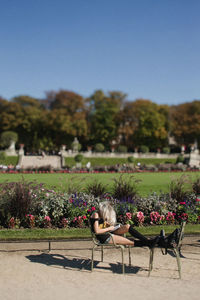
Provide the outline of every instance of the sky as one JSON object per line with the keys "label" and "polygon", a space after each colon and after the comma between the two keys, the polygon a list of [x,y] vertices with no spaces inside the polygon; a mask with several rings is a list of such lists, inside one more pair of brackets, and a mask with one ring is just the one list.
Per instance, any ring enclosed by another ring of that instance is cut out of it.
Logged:
{"label": "sky", "polygon": [[200,0],[42,0],[0,0],[0,96],[8,100],[19,95],[28,95],[32,97],[43,99],[48,91],[58,91],[62,89],[76,92],[85,97],[89,97],[96,90],[101,89],[106,93],[110,91],[120,91],[127,94],[127,100],[132,101],[139,98],[148,99],[159,104],[167,104],[172,105],[200,99],[200,16]]}

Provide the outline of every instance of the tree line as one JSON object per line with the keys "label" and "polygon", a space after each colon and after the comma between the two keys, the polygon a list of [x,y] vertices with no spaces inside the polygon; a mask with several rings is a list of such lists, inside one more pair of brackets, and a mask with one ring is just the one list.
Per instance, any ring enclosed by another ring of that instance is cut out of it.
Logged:
{"label": "tree line", "polygon": [[148,146],[150,150],[155,151],[159,148],[167,147],[171,142],[170,137],[174,139],[177,145],[189,147],[196,141],[200,142],[200,100],[194,100],[193,102],[176,105],[160,105],[145,99],[138,99],[133,101],[127,100],[127,95],[122,92],[114,91],[106,93],[101,90],[97,90],[89,97],[83,97],[77,93],[65,90],[47,92],[44,100],[22,95],[13,98],[9,101],[0,97],[0,132],[11,131],[18,133],[18,145],[23,143],[28,151],[37,151],[41,149],[49,151],[54,150],[59,150],[62,145],[66,145],[69,150],[75,137],[77,137],[84,150],[98,143],[102,143],[107,151],[120,145],[126,146],[129,151],[134,151],[135,148],[139,148],[143,145]]}

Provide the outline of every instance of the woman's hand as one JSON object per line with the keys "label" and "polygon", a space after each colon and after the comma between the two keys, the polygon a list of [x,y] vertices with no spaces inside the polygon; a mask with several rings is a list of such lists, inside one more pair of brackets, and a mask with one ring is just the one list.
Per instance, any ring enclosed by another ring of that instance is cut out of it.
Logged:
{"label": "woman's hand", "polygon": [[107,228],[109,232],[110,231],[113,231],[115,227],[116,226],[111,226]]}

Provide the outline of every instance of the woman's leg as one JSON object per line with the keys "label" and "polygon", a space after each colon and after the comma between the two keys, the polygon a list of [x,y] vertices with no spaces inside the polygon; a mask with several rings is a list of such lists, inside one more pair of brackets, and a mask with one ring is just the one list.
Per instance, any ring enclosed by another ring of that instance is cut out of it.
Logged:
{"label": "woman's leg", "polygon": [[133,241],[122,236],[113,234],[113,236],[112,234],[113,239],[111,238],[109,242],[111,245],[113,242],[114,239],[114,243],[122,245],[130,245],[134,246],[134,241]]}
{"label": "woman's leg", "polygon": [[130,225],[128,224],[124,224],[126,225],[121,225],[120,228],[114,231],[114,234],[121,235],[122,235],[129,232]]}
{"label": "woman's leg", "polygon": [[[155,247],[156,243],[157,245],[160,239],[160,236],[156,236],[155,238],[151,239],[146,238],[146,237],[136,230],[135,229],[132,225],[129,228],[129,233],[134,237],[140,240],[135,242],[135,246],[142,246]],[[137,245],[136,243],[137,242]]]}
{"label": "woman's leg", "polygon": [[[147,238],[136,230],[137,229],[134,229],[132,225],[126,224],[127,225],[123,225],[113,233],[117,235],[122,235],[129,232],[132,236],[138,239],[139,240],[133,241],[135,242],[131,241],[135,244],[135,246],[141,247],[143,246],[154,247],[158,242],[160,237],[158,236],[152,239],[149,239]],[[125,239],[129,241],[129,240],[123,237],[121,238]]]}

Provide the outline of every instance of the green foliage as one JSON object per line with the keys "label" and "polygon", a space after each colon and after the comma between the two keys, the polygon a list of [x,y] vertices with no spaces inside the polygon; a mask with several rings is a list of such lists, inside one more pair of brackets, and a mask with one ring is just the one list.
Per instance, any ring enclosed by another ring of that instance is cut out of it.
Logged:
{"label": "green foliage", "polygon": [[183,175],[176,179],[176,180],[174,179],[172,180],[169,187],[170,191],[171,198],[175,200],[177,203],[184,202],[186,197],[187,197],[188,193],[192,191],[189,191],[189,188],[185,187],[187,186],[185,185],[190,183],[189,177],[187,175]]}
{"label": "green foliage", "polygon": [[179,155],[177,158],[176,163],[184,163],[184,156],[183,155]]}
{"label": "green foliage", "polygon": [[87,183],[86,189],[86,193],[93,195],[95,197],[100,197],[104,195],[105,194],[106,194],[107,189],[107,185],[105,185],[101,182],[97,180],[94,180],[94,181],[88,184]]}
{"label": "green foliage", "polygon": [[[199,203],[196,198],[196,195],[188,192],[184,197],[184,201],[180,202],[173,198],[170,193],[151,194],[146,197],[140,197],[137,192],[138,180],[132,175],[128,177],[121,175],[116,179],[114,179],[113,191],[110,195],[104,193],[105,186],[96,181],[91,184],[91,189],[93,193],[88,194],[80,192],[70,193],[61,192],[44,188],[43,184],[38,185],[37,183],[23,181],[17,182],[5,183],[0,185],[0,225],[4,227],[14,228],[25,227],[49,227],[53,226],[58,227],[87,227],[91,213],[97,209],[100,201],[110,200],[114,205],[117,213],[118,219],[124,223],[128,223],[137,225],[146,224],[165,224],[179,222],[185,218],[188,222],[198,223],[200,220],[200,212]],[[178,187],[182,186],[183,178],[179,178],[180,183]],[[75,183],[71,182],[72,186]]]}
{"label": "green foliage", "polygon": [[123,153],[127,153],[127,146],[123,145],[119,145],[116,150],[116,152]]}
{"label": "green foliage", "polygon": [[115,178],[113,179],[114,183],[112,189],[112,195],[115,199],[127,201],[134,201],[138,194],[138,184],[140,181],[140,180],[135,178],[133,175],[128,178],[128,179],[124,177],[124,175],[123,174],[118,177],[120,178]]}
{"label": "green foliage", "polygon": [[197,195],[200,195],[200,177],[198,178],[196,178],[192,185],[193,192]]}
{"label": "green foliage", "polygon": [[94,145],[96,146],[94,148],[95,152],[104,152],[105,148],[103,144],[102,143],[98,143]]}
{"label": "green foliage", "polygon": [[149,151],[149,147],[144,145],[143,144],[140,148],[140,151],[143,153],[148,153]]}
{"label": "green foliage", "polygon": [[117,117],[120,111],[120,108],[125,96],[124,94],[118,92],[114,92],[107,94],[106,96],[102,90],[94,91],[94,94],[88,99],[89,103],[89,112],[90,128],[91,140],[93,144],[98,143],[98,142],[104,144],[108,149],[111,141],[117,136],[117,131],[119,124]]}
{"label": "green foliage", "polygon": [[127,159],[129,163],[134,163],[134,157],[133,156],[129,156]]}
{"label": "green foliage", "polygon": [[84,158],[82,154],[77,154],[74,158],[75,162],[79,163],[82,162],[83,158]]}
{"label": "green foliage", "polygon": [[164,147],[162,150],[163,153],[168,154],[170,153],[170,148],[168,147]]}
{"label": "green foliage", "polygon": [[3,151],[1,152],[0,153],[0,162],[5,161],[6,157],[6,153]]}
{"label": "green foliage", "polygon": [[[79,152],[82,148],[82,145],[79,143],[77,143],[77,149]],[[72,142],[71,147],[72,150],[76,144],[75,142]]]}
{"label": "green foliage", "polygon": [[37,190],[37,185],[22,180],[21,182],[13,182],[7,183],[7,182],[0,185],[0,192],[1,190],[0,199],[0,208],[1,214],[0,219],[4,219],[4,222],[8,222],[9,217],[13,217],[17,219],[23,220],[24,219],[26,214],[28,214],[31,208],[31,205],[34,198],[34,191]]}
{"label": "green foliage", "polygon": [[[119,164],[121,164],[120,165],[128,163],[126,158],[111,158],[95,157],[97,158],[91,157],[87,157],[89,158],[84,158],[82,162],[82,165],[84,165],[89,161],[91,162],[91,166],[93,167],[98,166],[111,166]],[[176,159],[167,159],[149,158],[151,159],[145,158],[134,158],[134,162],[136,163],[140,162],[139,163],[147,165],[156,165],[166,163],[175,163],[176,161]],[[65,160],[65,165],[71,167],[74,165],[74,158],[72,157],[66,157]]]}
{"label": "green foliage", "polygon": [[10,131],[6,131],[2,133],[0,138],[0,142],[2,147],[7,148],[9,147],[12,141],[15,142],[17,142],[18,138],[18,134],[16,132]]}
{"label": "green foliage", "polygon": [[1,153],[5,153],[4,152],[0,152],[0,159],[0,164],[4,165],[8,165],[6,166],[11,165],[16,166],[18,162],[18,157],[16,156],[5,156],[4,154],[2,155]]}

